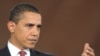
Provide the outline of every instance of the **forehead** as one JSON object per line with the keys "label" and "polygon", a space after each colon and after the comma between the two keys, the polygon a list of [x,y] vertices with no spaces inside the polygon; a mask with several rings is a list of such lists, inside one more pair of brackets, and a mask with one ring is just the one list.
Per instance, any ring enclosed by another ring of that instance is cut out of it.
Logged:
{"label": "forehead", "polygon": [[33,12],[29,12],[27,11],[23,13],[20,17],[20,18],[19,22],[26,23],[32,23],[41,24],[41,14]]}

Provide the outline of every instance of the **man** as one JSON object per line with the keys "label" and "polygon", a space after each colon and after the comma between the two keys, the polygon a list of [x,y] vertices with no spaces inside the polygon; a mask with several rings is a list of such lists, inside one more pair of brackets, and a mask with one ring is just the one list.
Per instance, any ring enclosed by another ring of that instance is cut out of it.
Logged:
{"label": "man", "polygon": [[23,56],[21,55],[26,56],[52,56],[51,54],[43,53],[39,52],[35,50],[32,50],[32,48],[34,48],[36,43],[38,42],[40,31],[40,29],[42,25],[41,19],[42,21],[40,11],[35,7],[29,4],[20,4],[15,7],[13,9],[10,14],[10,16],[9,20],[7,24],[9,30],[11,34],[11,36],[7,44],[7,46],[0,50],[0,56]]}
{"label": "man", "polygon": [[[35,50],[32,50],[32,47],[33,49],[38,41],[40,32],[40,29],[42,25],[41,19],[42,21],[41,17],[42,19],[40,12],[37,8],[32,5],[28,4],[20,4],[16,6],[12,9],[12,10],[10,14],[10,16],[9,20],[7,24],[9,30],[11,34],[11,35],[10,39],[9,39],[7,44],[4,48],[0,50],[0,56],[53,56],[53,55],[45,53],[40,52]],[[94,53],[93,49],[87,44],[86,44],[84,48],[84,50],[82,54],[82,56],[95,56]]]}

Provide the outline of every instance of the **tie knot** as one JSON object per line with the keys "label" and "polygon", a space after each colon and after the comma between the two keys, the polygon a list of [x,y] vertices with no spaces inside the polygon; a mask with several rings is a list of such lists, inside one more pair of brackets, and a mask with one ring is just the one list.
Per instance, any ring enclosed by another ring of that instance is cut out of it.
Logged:
{"label": "tie knot", "polygon": [[20,56],[25,56],[26,52],[24,51],[20,51],[19,54],[20,52]]}

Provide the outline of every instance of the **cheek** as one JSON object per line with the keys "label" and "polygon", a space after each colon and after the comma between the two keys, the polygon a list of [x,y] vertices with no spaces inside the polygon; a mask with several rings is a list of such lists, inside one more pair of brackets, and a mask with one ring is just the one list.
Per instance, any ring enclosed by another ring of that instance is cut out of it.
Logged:
{"label": "cheek", "polygon": [[27,39],[28,35],[28,32],[20,32],[20,34],[19,35],[22,40]]}
{"label": "cheek", "polygon": [[23,44],[27,43],[27,33],[23,32],[21,32],[19,33],[17,38],[20,43]]}
{"label": "cheek", "polygon": [[27,31],[26,33],[24,29],[17,29],[15,33],[18,39],[21,40],[25,40],[28,34]]}

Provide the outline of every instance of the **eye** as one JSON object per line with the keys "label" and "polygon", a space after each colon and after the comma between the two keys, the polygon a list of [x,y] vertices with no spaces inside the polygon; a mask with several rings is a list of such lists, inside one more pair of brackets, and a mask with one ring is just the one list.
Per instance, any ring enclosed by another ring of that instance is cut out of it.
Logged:
{"label": "eye", "polygon": [[40,28],[43,26],[41,25],[36,26],[39,28]]}
{"label": "eye", "polygon": [[26,26],[30,28],[34,26],[34,24],[26,24]]}

